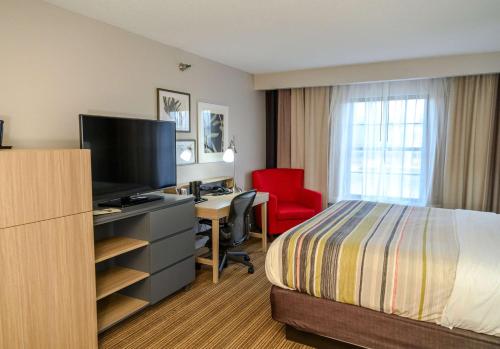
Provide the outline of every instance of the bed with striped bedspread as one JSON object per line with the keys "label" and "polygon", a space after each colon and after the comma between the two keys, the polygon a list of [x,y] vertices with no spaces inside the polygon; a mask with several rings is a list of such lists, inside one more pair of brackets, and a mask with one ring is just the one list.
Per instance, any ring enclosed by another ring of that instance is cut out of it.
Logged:
{"label": "bed with striped bedspread", "polygon": [[292,289],[318,297],[360,306],[383,312],[420,320],[438,323],[454,286],[459,247],[454,228],[453,210],[395,205],[361,201],[344,201],[338,203],[311,219],[285,233],[273,242],[266,259],[266,272],[271,282],[280,287]]}

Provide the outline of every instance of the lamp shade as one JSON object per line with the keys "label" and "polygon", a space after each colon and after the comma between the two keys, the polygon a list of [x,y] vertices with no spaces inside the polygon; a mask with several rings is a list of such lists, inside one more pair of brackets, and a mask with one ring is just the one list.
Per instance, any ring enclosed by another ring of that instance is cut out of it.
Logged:
{"label": "lamp shade", "polygon": [[235,154],[233,149],[231,148],[229,148],[224,152],[223,157],[223,161],[227,163],[231,163],[234,162]]}

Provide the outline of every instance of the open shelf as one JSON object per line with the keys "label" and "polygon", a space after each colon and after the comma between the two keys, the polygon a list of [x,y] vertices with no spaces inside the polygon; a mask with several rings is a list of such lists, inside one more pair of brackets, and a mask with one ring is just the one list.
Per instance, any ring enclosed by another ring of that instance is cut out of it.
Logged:
{"label": "open shelf", "polygon": [[113,237],[104,239],[95,243],[95,264],[111,258],[136,249],[149,245],[148,241],[140,240],[126,237],[118,236]]}
{"label": "open shelf", "polygon": [[115,293],[101,300],[97,304],[97,311],[98,331],[101,332],[112,326],[118,322],[144,308],[149,304],[147,301]]}
{"label": "open shelf", "polygon": [[111,294],[148,277],[149,273],[138,271],[133,269],[116,266],[114,266],[102,271],[96,273],[96,299],[99,300]]}

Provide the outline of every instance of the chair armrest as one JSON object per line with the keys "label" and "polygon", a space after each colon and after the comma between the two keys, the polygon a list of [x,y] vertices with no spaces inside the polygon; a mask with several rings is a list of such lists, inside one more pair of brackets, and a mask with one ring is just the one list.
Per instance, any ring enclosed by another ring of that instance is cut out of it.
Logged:
{"label": "chair armrest", "polygon": [[276,195],[269,193],[269,200],[267,205],[268,207],[268,213],[269,215],[274,217],[277,212],[278,202],[278,198]]}
{"label": "chair armrest", "polygon": [[303,188],[300,192],[299,194],[299,198],[300,202],[308,207],[313,209],[317,212],[320,212],[322,209],[322,194],[319,192]]}

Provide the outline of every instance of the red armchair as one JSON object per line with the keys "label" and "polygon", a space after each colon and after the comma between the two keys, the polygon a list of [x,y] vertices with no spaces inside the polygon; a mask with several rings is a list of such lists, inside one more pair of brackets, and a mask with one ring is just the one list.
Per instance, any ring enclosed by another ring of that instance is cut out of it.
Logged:
{"label": "red armchair", "polygon": [[[289,169],[281,168],[279,169],[271,169],[257,170],[252,172],[253,186],[256,190],[269,193],[268,212],[268,234],[280,234],[314,216],[322,210],[322,197],[321,193],[304,188],[304,170],[300,169]],[[260,208],[257,210],[258,222],[261,222],[260,217]]]}

